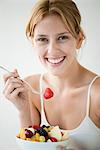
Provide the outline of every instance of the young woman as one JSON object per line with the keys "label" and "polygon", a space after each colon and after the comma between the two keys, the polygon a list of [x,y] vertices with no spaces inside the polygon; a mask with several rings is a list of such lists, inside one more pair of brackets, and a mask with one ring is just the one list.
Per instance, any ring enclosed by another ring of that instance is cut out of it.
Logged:
{"label": "young woman", "polygon": [[[33,8],[31,17],[29,21],[26,29],[26,33],[27,37],[31,40],[33,44],[34,50],[36,52],[41,63],[48,71],[42,75],[32,75],[24,79],[27,83],[31,85],[31,87],[37,90],[40,94],[33,93],[27,85],[27,84],[20,79],[17,70],[13,70],[15,71],[10,74],[6,74],[4,77],[5,85],[4,93],[5,97],[11,101],[15,105],[19,112],[21,127],[25,127],[33,124],[38,125],[42,124],[49,125],[58,125],[61,129],[69,131],[71,141],[69,147],[73,148],[76,150],[100,150],[100,91],[99,93],[100,85],[100,80],[99,76],[92,72],[81,66],[77,60],[76,55],[80,48],[85,37],[85,36],[81,27],[81,18],[80,13],[74,1],[70,0],[39,0]],[[46,92],[49,92],[49,96],[46,97]]]}

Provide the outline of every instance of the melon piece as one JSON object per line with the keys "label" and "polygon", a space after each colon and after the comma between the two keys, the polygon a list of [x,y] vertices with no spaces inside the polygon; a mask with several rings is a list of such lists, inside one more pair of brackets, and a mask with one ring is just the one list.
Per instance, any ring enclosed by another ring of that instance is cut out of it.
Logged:
{"label": "melon piece", "polygon": [[59,126],[55,126],[55,127],[52,128],[54,129],[50,129],[52,130],[48,133],[50,137],[54,137],[58,140],[56,141],[61,141],[62,140],[62,136]]}
{"label": "melon piece", "polygon": [[61,132],[63,133],[61,141],[62,140],[63,141],[68,139],[69,137],[69,133],[67,131],[63,131],[65,132]]}

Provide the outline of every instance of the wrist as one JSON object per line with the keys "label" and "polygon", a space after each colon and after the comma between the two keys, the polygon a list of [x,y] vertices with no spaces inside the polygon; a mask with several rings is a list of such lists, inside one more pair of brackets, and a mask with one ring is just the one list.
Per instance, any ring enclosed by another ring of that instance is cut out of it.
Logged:
{"label": "wrist", "polygon": [[21,128],[30,126],[32,124],[31,121],[31,116],[30,111],[26,110],[23,110],[19,112],[19,118],[20,126]]}

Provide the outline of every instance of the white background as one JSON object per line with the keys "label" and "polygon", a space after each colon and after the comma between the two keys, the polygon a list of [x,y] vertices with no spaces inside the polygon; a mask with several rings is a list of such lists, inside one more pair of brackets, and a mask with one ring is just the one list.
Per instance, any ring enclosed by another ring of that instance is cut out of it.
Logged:
{"label": "white background", "polygon": [[[11,72],[14,68],[18,69],[21,76],[24,77],[30,74],[43,72],[44,70],[35,57],[34,51],[33,51],[31,43],[28,41],[25,35],[25,27],[33,5],[34,0],[0,0],[0,65],[7,67]],[[76,0],[78,6],[80,10],[82,17],[82,26],[85,32],[87,39],[86,37],[86,42],[84,46],[83,46],[81,50],[81,54],[79,58],[80,63],[89,69],[95,72],[99,75],[100,75],[100,58],[99,60],[100,54],[100,0]],[[14,138],[19,129],[19,126],[18,113],[16,109],[9,101],[5,99],[2,93],[4,86],[2,77],[5,72],[1,70],[0,71],[0,150],[16,150],[17,146]]]}

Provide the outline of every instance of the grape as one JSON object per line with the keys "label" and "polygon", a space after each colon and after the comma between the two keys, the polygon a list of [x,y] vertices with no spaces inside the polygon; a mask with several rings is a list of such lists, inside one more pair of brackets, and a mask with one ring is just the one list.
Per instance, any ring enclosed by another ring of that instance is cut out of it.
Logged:
{"label": "grape", "polygon": [[31,138],[33,135],[32,131],[31,131],[27,129],[25,129],[25,132],[26,138]]}

